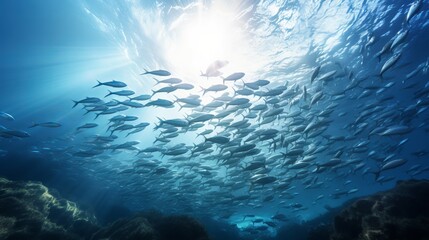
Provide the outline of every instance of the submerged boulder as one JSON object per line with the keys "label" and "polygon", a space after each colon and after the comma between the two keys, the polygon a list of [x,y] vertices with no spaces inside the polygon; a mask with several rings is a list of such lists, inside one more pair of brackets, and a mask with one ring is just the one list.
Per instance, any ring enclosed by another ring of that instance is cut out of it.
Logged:
{"label": "submerged boulder", "polygon": [[410,180],[398,182],[397,186],[391,190],[358,200],[346,208],[342,210],[340,214],[335,217],[334,224],[334,232],[331,236],[331,240],[389,240],[393,239],[398,240],[429,240],[429,181],[425,180]]}
{"label": "submerged boulder", "polygon": [[20,182],[10,181],[0,177],[0,239],[14,240],[19,239],[83,239],[97,230],[95,217],[79,209],[75,203],[68,201],[57,196],[40,183],[34,182]]}

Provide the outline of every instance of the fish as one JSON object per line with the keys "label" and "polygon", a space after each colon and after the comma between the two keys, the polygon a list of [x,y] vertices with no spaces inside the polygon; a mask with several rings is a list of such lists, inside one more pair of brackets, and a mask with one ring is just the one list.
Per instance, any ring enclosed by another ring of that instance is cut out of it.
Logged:
{"label": "fish", "polygon": [[154,78],[153,78],[156,82],[155,86],[162,83],[169,84],[178,84],[182,82],[182,80],[178,78],[170,78],[162,80],[161,80]]}
{"label": "fish", "polygon": [[216,60],[208,66],[205,72],[206,73],[201,72],[201,76],[208,77],[206,78],[213,77],[218,77],[222,75],[222,74],[219,70],[229,64],[229,62],[225,60]]}
{"label": "fish", "polygon": [[192,98],[180,98],[176,97],[175,103],[178,102],[179,102],[192,105],[195,106],[199,106],[201,104],[201,100],[200,99]]}
{"label": "fish", "polygon": [[383,136],[401,135],[407,134],[411,132],[412,130],[413,129],[407,126],[401,125],[394,125],[379,133],[377,134]]}
{"label": "fish", "polygon": [[122,88],[127,87],[127,84],[123,82],[115,80],[114,80],[107,82],[101,82],[97,80],[98,84],[93,87],[94,88],[101,86],[105,86],[117,88]]}
{"label": "fish", "polygon": [[199,122],[203,122],[213,119],[214,115],[212,114],[203,114],[201,115],[196,117],[188,120],[189,124],[191,124]]}
{"label": "fish", "polygon": [[255,185],[262,185],[262,186],[273,183],[278,180],[277,179],[277,178],[273,176],[263,176],[261,177],[260,177],[256,179],[251,182],[252,186]]}
{"label": "fish", "polygon": [[393,38],[391,39],[387,42],[385,44],[381,50],[377,53],[375,55],[376,59],[377,57],[380,62],[382,55],[387,54],[389,51],[390,53],[392,42],[393,44],[394,39]]}
{"label": "fish", "polygon": [[30,134],[24,131],[20,130],[1,130],[0,132],[0,136],[4,138],[16,137],[19,138],[27,138],[31,136]]}
{"label": "fish", "polygon": [[212,142],[218,144],[226,144],[230,142],[230,139],[226,137],[220,136],[214,136],[216,137],[211,137],[205,138],[205,141],[208,142]]}
{"label": "fish", "polygon": [[130,98],[129,98],[132,102],[132,100],[137,101],[143,101],[151,99],[151,95],[145,94],[143,94],[138,96]]}
{"label": "fish", "polygon": [[158,118],[159,122],[159,124],[156,128],[156,129],[163,126],[165,124],[177,127],[188,127],[190,123],[186,120],[180,119],[164,119]]}
{"label": "fish", "polygon": [[40,127],[53,128],[58,128],[62,126],[60,123],[54,122],[44,122],[40,123],[35,123],[28,128]]}
{"label": "fish", "polygon": [[94,128],[98,126],[98,124],[94,123],[85,123],[87,124],[82,125],[77,128],[77,130],[84,129]]}
{"label": "fish", "polygon": [[5,112],[1,112],[0,110],[0,118],[6,120],[10,121],[14,121],[15,119],[12,115]]}
{"label": "fish", "polygon": [[317,77],[319,74],[321,67],[322,66],[317,66],[313,71],[313,72],[311,76],[310,83],[314,83],[313,82]]}
{"label": "fish", "polygon": [[397,159],[393,160],[385,164],[381,167],[380,171],[385,171],[387,170],[396,168],[401,166],[405,164],[408,161],[405,159]]}
{"label": "fish", "polygon": [[152,90],[153,94],[151,95],[153,96],[158,93],[170,93],[175,91],[178,89],[174,86],[169,86],[156,90]]}
{"label": "fish", "polygon": [[138,102],[133,102],[132,100],[129,100],[125,101],[118,101],[119,104],[134,108],[142,108],[146,105],[144,105]]}
{"label": "fish", "polygon": [[418,0],[414,2],[413,2],[410,7],[407,13],[405,20],[406,23],[410,23],[409,22],[417,13],[421,7],[423,2],[422,0]]}
{"label": "fish", "polygon": [[126,106],[117,106],[119,107],[111,108],[110,108],[99,113],[97,113],[95,119],[96,119],[101,115],[106,115],[115,114],[115,113],[123,111],[128,110],[128,107]]}
{"label": "fish", "polygon": [[249,103],[250,100],[246,98],[237,98],[235,99],[234,99],[231,101],[227,103],[226,102],[226,107],[230,106],[243,105]]}
{"label": "fish", "polygon": [[390,50],[393,51],[395,47],[399,45],[404,41],[407,36],[409,32],[409,30],[404,30],[406,31],[399,32],[393,41],[390,47]]}
{"label": "fish", "polygon": [[385,72],[392,67],[393,67],[394,64],[400,59],[401,55],[401,53],[394,55],[385,62],[382,67],[380,71],[379,76],[381,76],[382,77],[384,72]]}
{"label": "fish", "polygon": [[242,79],[245,75],[245,73],[241,72],[238,72],[234,73],[226,77],[225,78],[221,77],[223,79],[223,83],[224,85],[226,81],[236,81]]}
{"label": "fish", "polygon": [[183,83],[179,84],[173,86],[177,88],[176,89],[186,90],[190,90],[194,89],[194,85],[187,83]]}
{"label": "fish", "polygon": [[94,97],[85,97],[87,98],[78,101],[74,101],[73,100],[74,104],[72,108],[76,107],[79,104],[83,104],[98,103],[102,101],[100,98]]}
{"label": "fish", "polygon": [[161,70],[157,70],[149,71],[145,69],[144,68],[145,72],[140,74],[141,75],[145,75],[150,74],[148,75],[164,76],[169,76],[172,74],[169,71],[160,69]]}
{"label": "fish", "polygon": [[331,71],[330,71],[324,74],[319,77],[319,81],[322,81],[320,82],[331,80],[332,77],[335,76],[336,72],[337,74],[337,70],[333,70]]}
{"label": "fish", "polygon": [[323,97],[323,92],[316,92],[318,93],[314,94],[310,101],[310,105],[313,105]]}
{"label": "fish", "polygon": [[126,96],[130,96],[135,94],[135,92],[131,90],[124,90],[113,92],[109,90],[109,93],[104,97],[107,97],[111,95]]}
{"label": "fish", "polygon": [[226,85],[218,84],[217,85],[213,85],[207,88],[206,89],[202,88],[203,91],[203,95],[208,92],[217,92],[226,90],[228,87]]}
{"label": "fish", "polygon": [[395,159],[388,162],[381,166],[381,168],[377,171],[373,172],[374,176],[375,174],[375,178],[378,182],[381,172],[388,170],[394,169],[399,167],[407,163],[407,160],[405,159],[399,158],[401,159]]}
{"label": "fish", "polygon": [[173,102],[165,99],[158,99],[147,103],[145,106],[145,107],[149,106],[162,107],[166,108],[170,108],[174,107],[174,106]]}
{"label": "fish", "polygon": [[200,76],[205,77],[207,77],[207,79],[210,77],[220,77],[223,73],[219,71],[215,71],[211,72],[209,72],[203,73],[202,71]]}
{"label": "fish", "polygon": [[234,92],[234,96],[238,95],[249,96],[253,95],[255,93],[251,90],[247,89],[241,89],[237,90],[234,88],[233,87]]}

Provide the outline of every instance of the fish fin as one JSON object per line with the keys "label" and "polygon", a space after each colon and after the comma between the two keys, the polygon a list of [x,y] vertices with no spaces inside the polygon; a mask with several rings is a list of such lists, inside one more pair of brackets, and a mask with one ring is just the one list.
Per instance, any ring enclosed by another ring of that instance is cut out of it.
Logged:
{"label": "fish fin", "polygon": [[104,85],[98,80],[97,79],[98,84],[93,87],[94,88],[98,87],[102,85]]}

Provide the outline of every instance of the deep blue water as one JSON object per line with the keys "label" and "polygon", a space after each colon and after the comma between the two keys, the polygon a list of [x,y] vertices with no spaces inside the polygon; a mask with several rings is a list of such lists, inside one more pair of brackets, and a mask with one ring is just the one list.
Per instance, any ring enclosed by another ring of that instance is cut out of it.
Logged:
{"label": "deep blue water", "polygon": [[[0,6],[0,101],[0,111],[10,114],[14,119],[0,118],[0,175],[12,179],[41,181],[97,213],[102,218],[109,218],[106,208],[116,205],[131,211],[157,209],[168,214],[182,213],[224,221],[228,224],[236,224],[245,237],[254,227],[251,221],[258,218],[275,222],[280,226],[283,222],[270,219],[274,214],[284,213],[289,221],[310,220],[349,199],[391,188],[397,180],[413,178],[427,179],[429,175],[427,156],[429,152],[429,96],[428,1],[421,1],[421,6],[407,23],[406,18],[412,3],[404,1],[166,1],[159,3],[148,1],[29,1],[1,1]],[[178,132],[177,137],[165,138],[156,127],[162,119],[193,119],[200,113],[215,115],[234,107],[210,109],[194,106],[181,108],[178,102],[172,108],[152,107],[130,108],[125,111],[98,117],[93,112],[86,114],[82,103],[73,109],[73,102],[89,97],[97,97],[106,101],[102,105],[113,99],[125,101],[123,96],[104,97],[109,91],[124,90],[102,86],[94,88],[98,81],[122,80],[136,95],[149,94],[169,84],[156,84],[152,77],[163,80],[168,77],[141,75],[146,70],[165,69],[195,88],[155,94],[151,100],[160,98],[173,101],[194,94],[206,105],[226,92],[233,96],[235,90],[244,89],[252,91],[250,95],[233,97],[250,99],[251,106],[241,105],[222,120],[231,119],[232,123],[246,119],[250,125],[244,128],[215,126],[219,120],[207,120],[196,130],[191,125],[170,130]],[[119,114],[139,117],[130,124],[149,123],[146,129],[126,137],[130,131],[116,132],[114,141],[103,144],[93,142],[96,136],[110,136],[108,119]],[[226,60],[230,63],[221,69],[223,78],[235,72],[245,72],[245,77],[235,82],[225,82],[229,89],[216,93],[199,91],[215,84],[223,84],[220,77],[207,78],[199,76],[214,60]],[[227,136],[231,143],[206,145],[204,137],[196,135],[207,130],[215,130],[206,137]],[[252,155],[249,151],[235,160],[233,152],[245,143],[252,143],[259,152]],[[260,79],[270,80],[269,84],[256,90],[242,85]],[[176,146],[186,151],[179,160],[163,155]],[[270,123],[261,125],[266,112],[275,109],[283,109]],[[256,173],[276,178],[273,182],[258,186]],[[267,105],[268,109],[251,117],[249,109],[259,104]],[[60,122],[61,127],[30,127],[33,123]],[[267,91],[281,88],[281,94],[259,97],[257,91]],[[400,58],[381,75],[382,66],[399,54]],[[30,136],[24,138],[8,134],[8,130],[26,131]],[[268,230],[258,230],[256,235],[273,235],[277,229],[269,226]],[[388,163],[399,160],[400,166],[380,171]],[[129,141],[140,141],[126,149],[114,149]],[[265,166],[252,170],[244,170],[254,161]],[[75,130],[86,123],[97,123],[96,128]],[[150,154],[138,152],[154,146],[161,149]],[[341,162],[325,167],[324,163],[337,157]],[[320,66],[320,72],[312,83],[311,77],[315,69]],[[293,135],[300,137],[287,144],[283,140]],[[276,133],[264,135],[261,131],[274,128]],[[333,76],[325,80],[320,77],[334,70]],[[84,157],[79,153],[87,153],[96,150],[96,154]],[[303,150],[296,155],[288,156],[291,150]],[[399,126],[405,131],[388,134]],[[398,36],[405,31],[409,32],[398,42]],[[313,123],[320,123],[315,128],[305,130]],[[389,50],[377,57],[386,45]],[[307,165],[301,168],[295,166],[304,161]],[[313,150],[325,146],[319,153]],[[201,152],[197,146],[208,148]],[[155,141],[156,137],[169,142]]]}

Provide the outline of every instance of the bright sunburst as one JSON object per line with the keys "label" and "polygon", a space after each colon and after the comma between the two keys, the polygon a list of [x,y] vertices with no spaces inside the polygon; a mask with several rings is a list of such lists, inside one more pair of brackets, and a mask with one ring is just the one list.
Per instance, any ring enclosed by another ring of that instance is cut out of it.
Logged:
{"label": "bright sunburst", "polygon": [[243,51],[246,51],[246,43],[240,22],[236,18],[237,13],[233,9],[224,4],[214,3],[208,7],[199,4],[196,11],[182,14],[174,23],[171,41],[168,45],[166,54],[168,60],[174,71],[182,76],[186,77],[188,81],[198,85],[206,86],[199,75],[204,72],[208,65],[214,61],[220,59],[229,61],[230,65],[224,69],[224,74],[229,74],[228,70],[233,71],[245,71],[241,68],[246,67],[247,63],[242,55]]}

